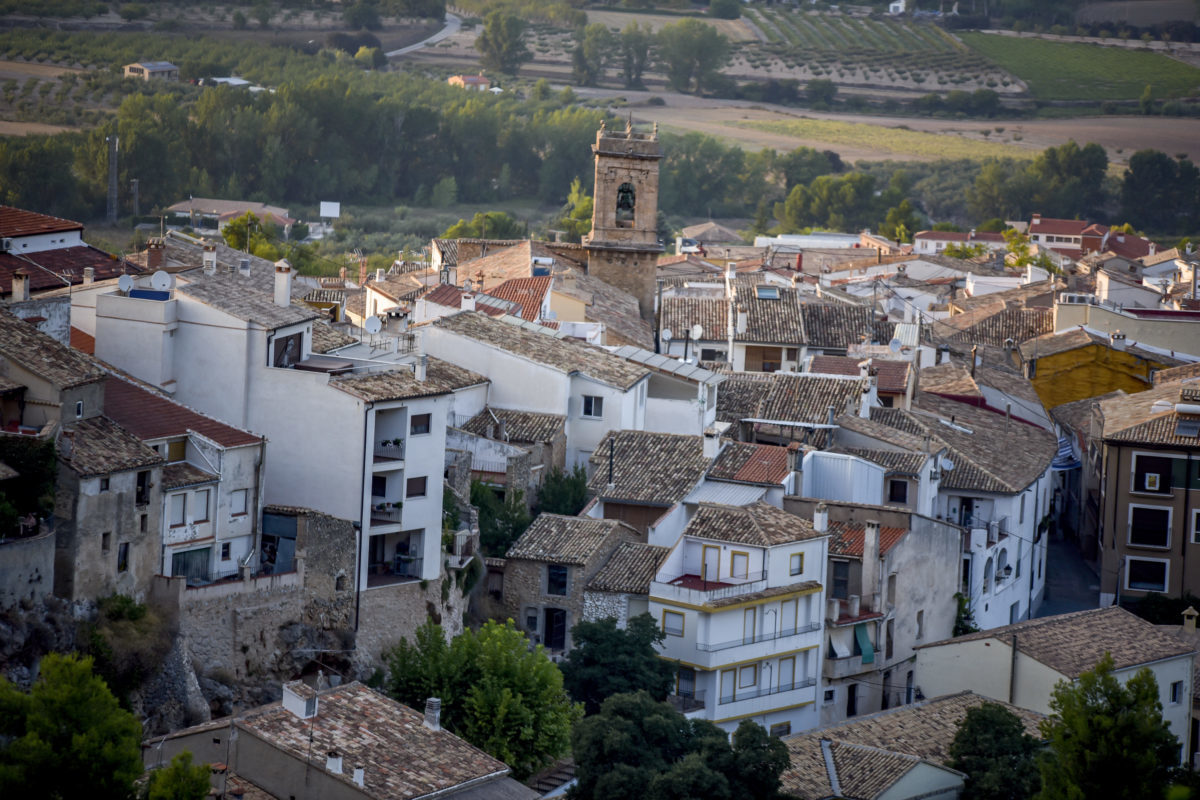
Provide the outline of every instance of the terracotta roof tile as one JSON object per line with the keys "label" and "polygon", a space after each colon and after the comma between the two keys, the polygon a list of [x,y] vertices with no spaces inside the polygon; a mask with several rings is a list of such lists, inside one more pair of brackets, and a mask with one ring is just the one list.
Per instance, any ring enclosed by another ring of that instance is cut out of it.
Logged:
{"label": "terracotta roof tile", "polygon": [[470,433],[489,438],[520,442],[551,442],[564,433],[566,421],[566,417],[562,415],[539,413],[487,407],[471,419],[461,428]]}
{"label": "terracotta roof tile", "polygon": [[788,448],[774,445],[734,442],[728,442],[724,446],[708,473],[708,477],[713,479],[770,485],[780,485],[790,473]]}
{"label": "terracotta roof tile", "polygon": [[115,278],[125,274],[139,274],[143,270],[133,263],[123,260],[90,245],[81,245],[18,255],[0,252],[0,294],[10,294],[12,276],[17,270],[24,269],[29,273],[29,288],[31,292],[41,292],[65,288],[64,278],[72,286],[82,284],[85,268],[92,268],[95,281],[100,281]]}
{"label": "terracotta roof tile", "polygon": [[729,373],[719,389],[718,397],[717,418],[722,421],[736,422],[747,419],[799,423],[823,424],[828,422],[828,407],[833,406],[835,415],[845,413],[848,403],[856,408],[862,397],[860,381],[842,378],[824,377],[806,374],[762,373]]}
{"label": "terracotta roof tile", "polygon": [[[589,458],[594,470],[589,483],[589,492],[605,500],[667,507],[683,499],[699,482],[710,464],[710,459],[704,457],[701,438],[697,436],[624,430],[611,432],[604,437]],[[609,441],[613,441],[613,484],[608,486]]]}
{"label": "terracotta roof tile", "polygon": [[188,431],[194,431],[227,448],[260,443],[262,438],[202,414],[160,394],[117,376],[110,375],[105,378],[105,396],[104,413],[142,441],[187,435]]}
{"label": "terracotta roof tile", "polygon": [[594,575],[587,586],[587,590],[648,595],[650,584],[659,569],[670,553],[670,548],[646,544],[639,542],[623,542],[613,553],[606,564]]}
{"label": "terracotta roof tile", "polygon": [[71,429],[64,431],[63,438],[69,443],[65,449],[60,442],[59,458],[82,478],[150,467],[163,462],[162,456],[135,436],[107,417],[98,416],[80,421]]}
{"label": "terracotta roof tile", "polygon": [[881,341],[885,343],[891,339],[892,323],[877,321],[872,310],[864,306],[836,304],[805,303],[799,306],[803,327],[805,343],[814,348],[845,350],[852,345]]}
{"label": "terracotta roof tile", "polygon": [[[870,359],[870,368],[877,376],[877,387],[880,392],[891,393],[903,393],[907,390],[908,375],[911,369],[911,362],[877,359]],[[856,377],[860,375],[860,366],[866,359],[846,356],[816,355],[810,361],[807,372],[811,374],[840,375]]]}
{"label": "terracotta roof tile", "polygon": [[0,237],[16,237],[76,230],[82,231],[84,226],[80,223],[36,212],[0,205]]}
{"label": "terracotta roof tile", "polygon": [[585,315],[586,321],[604,323],[610,345],[625,343],[648,349],[653,347],[653,333],[650,324],[640,316],[637,299],[628,293],[577,269],[569,269],[554,273],[553,291],[585,302]]}
{"label": "terracotta roof tile", "polygon": [[1183,642],[1170,632],[1145,620],[1118,606],[1111,606],[1031,620],[919,646],[925,648],[992,639],[1009,642],[1015,635],[1018,650],[1071,679],[1094,667],[1106,653],[1111,654],[1115,669],[1125,669],[1163,659],[1194,654],[1193,645]]}
{"label": "terracotta roof tile", "polygon": [[[760,297],[758,284],[748,286],[744,284],[735,286],[735,301],[738,307],[746,310],[746,325],[745,332],[733,334],[736,342],[777,344],[795,346],[808,341],[804,324],[797,290],[784,287],[762,285],[762,291],[774,297]],[[735,325],[740,312],[735,308]]]}
{"label": "terracotta roof tile", "polygon": [[446,394],[467,387],[487,383],[488,378],[448,362],[429,355],[425,381],[418,381],[412,368],[406,365],[398,365],[395,369],[333,378],[328,385],[370,402],[409,399]]}
{"label": "terracotta roof tile", "polygon": [[[829,549],[830,555],[841,555],[862,558],[864,549],[865,533],[865,526],[843,521],[829,521],[830,538]],[[885,555],[908,533],[906,528],[881,526],[879,534],[879,547],[880,555]]]}
{"label": "terracotta roof tile", "polygon": [[722,506],[702,503],[684,530],[684,535],[705,539],[768,547],[827,536],[814,530],[812,522],[761,501],[757,501],[749,506]]}
{"label": "terracotta roof tile", "polygon": [[357,339],[345,332],[336,328],[329,324],[320,320],[315,320],[312,329],[312,352],[318,354],[325,354],[335,350],[355,343]]}
{"label": "terracotta roof tile", "polygon": [[1031,218],[1028,230],[1028,234],[1050,234],[1079,236],[1091,225],[1087,221],[1044,217],[1039,215]]}
{"label": "terracotta roof tile", "polygon": [[917,476],[928,458],[926,454],[922,452],[845,447],[847,448],[831,448],[830,452],[842,452],[853,455],[883,467],[891,474],[901,474],[913,476]]}
{"label": "terracotta roof tile", "polygon": [[185,462],[180,462],[166,465],[163,469],[162,482],[162,490],[167,491],[184,487],[210,483],[218,481],[220,476]]}
{"label": "terracotta roof tile", "polygon": [[60,390],[98,381],[104,377],[104,372],[90,357],[70,348],[48,335],[40,331],[36,327],[5,310],[0,309],[0,354],[48,381]]}
{"label": "terracotta roof tile", "polygon": [[73,326],[71,326],[69,335],[70,345],[73,349],[78,350],[89,355],[94,355],[95,345],[95,338],[83,331]]}
{"label": "terracotta roof tile", "polygon": [[495,286],[488,292],[491,296],[517,303],[520,307],[520,316],[524,319],[535,322],[541,318],[541,310],[547,293],[550,289],[552,280],[548,275],[539,277],[513,278],[505,281]]}
{"label": "terracotta roof tile", "polygon": [[315,309],[302,303],[281,306],[275,303],[272,293],[263,289],[261,279],[249,278],[236,273],[207,275],[200,271],[192,271],[178,284],[176,291],[237,318],[261,325],[269,330],[320,318],[323,314]]}
{"label": "terracotta roof tile", "polygon": [[507,551],[506,558],[579,565],[584,565],[615,535],[628,534],[636,537],[637,532],[619,520],[597,519],[542,513]]}
{"label": "terracotta roof tile", "polygon": [[[1200,437],[1179,434],[1180,423],[1200,421],[1200,415],[1182,414],[1175,410],[1175,404],[1200,405],[1200,386],[1189,383],[1168,383],[1134,394],[1125,394],[1101,401],[1100,411],[1103,422],[1103,436],[1105,440],[1126,443],[1153,444],[1193,449],[1200,448]],[[1155,403],[1160,403],[1159,410],[1155,409]]]}
{"label": "terracotta roof tile", "polygon": [[517,355],[566,374],[582,373],[601,382],[626,391],[650,373],[648,369],[578,340],[559,338],[471,312],[461,312],[433,321],[433,325],[451,332]]}
{"label": "terracotta roof tile", "polygon": [[695,325],[700,324],[703,330],[702,340],[723,340],[727,337],[728,321],[728,302],[723,298],[674,296],[664,298],[662,306],[662,328],[671,330],[675,338],[681,338]]}

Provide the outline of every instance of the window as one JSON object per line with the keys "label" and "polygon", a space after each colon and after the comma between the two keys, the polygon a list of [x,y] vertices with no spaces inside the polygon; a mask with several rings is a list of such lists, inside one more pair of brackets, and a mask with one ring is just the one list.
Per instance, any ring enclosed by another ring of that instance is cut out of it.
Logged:
{"label": "window", "polygon": [[832,704],[836,701],[836,691],[833,689],[826,689],[823,694],[823,703],[827,705]]}
{"label": "window", "polygon": [[1026,496],[1023,492],[1020,497],[1019,518],[1019,524],[1023,524],[1025,514]]}
{"label": "window", "polygon": [[603,418],[603,397],[588,395],[582,396],[582,416],[590,418]]}
{"label": "window", "polygon": [[922,639],[924,631],[924,614],[923,610],[917,611],[916,620],[916,639]]}
{"label": "window", "polygon": [[82,418],[84,411],[84,402],[81,400],[76,402],[75,409],[75,413],[77,418]]}
{"label": "window", "polygon": [[425,497],[427,492],[427,477],[422,476],[407,479],[406,484],[406,497],[412,498],[417,497]]}
{"label": "window", "polygon": [[731,552],[731,577],[740,578],[748,578],[748,569],[749,557],[747,552]]}
{"label": "window", "polygon": [[789,562],[789,576],[797,576],[803,574],[804,564],[804,553],[794,553],[790,555]]}
{"label": "window", "polygon": [[139,515],[139,531],[144,534],[147,530],[148,524],[148,515],[144,513]]}
{"label": "window", "polygon": [[713,361],[724,360],[725,356],[724,351],[713,348],[702,348],[701,350],[700,357],[702,361]]}
{"label": "window", "polygon": [[738,686],[739,689],[750,688],[757,685],[757,674],[758,668],[757,664],[744,666],[739,669]]}
{"label": "window", "polygon": [[756,296],[758,299],[771,300],[779,300],[779,294],[778,287],[762,285],[758,285],[756,288]]}
{"label": "window", "polygon": [[1169,561],[1165,559],[1126,558],[1126,574],[1125,585],[1127,590],[1165,592],[1167,589]]}
{"label": "window", "polygon": [[174,527],[183,526],[186,522],[186,493],[178,493],[170,496],[170,511],[169,522],[170,526]]}
{"label": "window", "polygon": [[139,505],[145,505],[149,503],[150,475],[150,471],[138,471],[136,478],[135,504]]}
{"label": "window", "polygon": [[857,684],[852,684],[847,685],[846,717],[851,717],[856,716],[858,712],[857,703]]}
{"label": "window", "polygon": [[1170,494],[1172,490],[1171,476],[1173,463],[1173,459],[1167,457],[1144,455],[1139,454],[1134,456],[1134,477],[1131,491],[1147,493]]}
{"label": "window", "polygon": [[413,415],[410,426],[410,433],[414,435],[429,434],[431,429],[431,413]]}
{"label": "window", "polygon": [[547,566],[547,573],[546,594],[562,596],[567,595],[568,572],[568,568],[564,565],[551,564]]}
{"label": "window", "polygon": [[248,514],[248,489],[233,490],[230,495],[230,508],[232,516],[240,516]]}
{"label": "window", "polygon": [[1170,691],[1170,702],[1173,704],[1178,704],[1182,702],[1184,695],[1184,685],[1183,681],[1176,681],[1171,684]]}
{"label": "window", "polygon": [[107,476],[100,479],[99,484],[99,491],[106,492],[110,490],[110,480]]}
{"label": "window", "polygon": [[1200,509],[1193,510],[1191,537],[1192,543],[1200,544]]}
{"label": "window", "polygon": [[896,604],[896,598],[897,576],[896,572],[888,575],[887,584],[887,602],[892,605]]}
{"label": "window", "polygon": [[209,519],[209,506],[210,490],[204,489],[195,492],[195,496],[193,512],[193,517],[196,522],[207,522]]}
{"label": "window", "polygon": [[904,504],[908,503],[908,481],[893,479],[889,481],[889,502]]}
{"label": "window", "polygon": [[102,552],[109,552],[110,548],[111,540],[111,532],[103,532],[101,539],[101,544]]}
{"label": "window", "polygon": [[127,542],[119,543],[118,552],[117,569],[120,574],[128,571],[129,563],[129,545]]}
{"label": "window", "polygon": [[676,636],[684,636],[684,627],[685,615],[679,612],[664,610],[663,615],[663,630],[667,635]]}
{"label": "window", "polygon": [[771,725],[769,731],[769,735],[777,738],[790,735],[791,733],[791,726],[790,722],[785,722],[781,723],[776,723]]}
{"label": "window", "polygon": [[180,439],[168,443],[167,448],[167,461],[172,463],[186,460],[186,439]]}
{"label": "window", "polygon": [[1128,544],[1132,546],[1163,548],[1170,547],[1171,508],[1167,507],[1140,506],[1130,504],[1129,509],[1129,521]]}
{"label": "window", "polygon": [[373,497],[386,497],[387,484],[387,480],[386,476],[380,475],[374,475],[371,480],[371,493]]}
{"label": "window", "polygon": [[527,608],[525,612],[526,629],[531,632],[536,632],[538,629],[538,612],[536,608]]}
{"label": "window", "polygon": [[832,597],[838,599],[848,599],[849,593],[849,571],[850,565],[848,561],[832,561]]}

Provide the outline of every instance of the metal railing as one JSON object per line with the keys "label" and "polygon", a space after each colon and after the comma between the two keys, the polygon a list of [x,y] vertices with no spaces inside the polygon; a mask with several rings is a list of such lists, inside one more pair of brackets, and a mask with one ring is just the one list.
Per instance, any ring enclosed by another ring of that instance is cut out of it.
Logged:
{"label": "metal railing", "polygon": [[808,678],[803,680],[777,686],[760,689],[740,690],[729,696],[721,696],[718,703],[722,705],[734,702],[738,702],[815,686],[816,682],[815,678]]}
{"label": "metal railing", "polygon": [[406,441],[402,439],[398,444],[391,440],[376,442],[373,449],[373,456],[398,460],[403,460],[405,456]]}
{"label": "metal railing", "polygon": [[820,630],[821,626],[819,622],[814,622],[790,629],[767,634],[758,634],[743,637],[739,639],[718,643],[698,643],[696,646],[699,651],[714,652],[741,646],[770,641]]}

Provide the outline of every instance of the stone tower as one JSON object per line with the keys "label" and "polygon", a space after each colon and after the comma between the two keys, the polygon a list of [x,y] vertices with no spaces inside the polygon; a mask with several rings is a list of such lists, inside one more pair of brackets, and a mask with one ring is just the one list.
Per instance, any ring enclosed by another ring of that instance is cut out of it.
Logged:
{"label": "stone tower", "polygon": [[588,253],[588,273],[609,284],[628,292],[638,300],[641,316],[649,322],[653,317],[657,255],[663,251],[657,236],[657,202],[659,183],[659,162],[662,157],[656,127],[652,133],[635,133],[630,122],[623,131],[608,131],[602,124],[593,147],[595,163],[594,205],[591,232],[582,239]]}

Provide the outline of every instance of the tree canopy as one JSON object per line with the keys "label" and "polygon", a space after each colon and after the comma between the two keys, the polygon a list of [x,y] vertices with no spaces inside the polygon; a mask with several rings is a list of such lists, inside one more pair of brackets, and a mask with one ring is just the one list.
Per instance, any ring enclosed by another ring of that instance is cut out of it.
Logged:
{"label": "tree canopy", "polygon": [[665,635],[649,613],[630,617],[624,630],[619,629],[614,618],[579,622],[572,629],[572,640],[575,644],[562,665],[564,686],[574,699],[583,703],[587,714],[598,713],[603,701],[612,695],[644,690],[656,701],[664,701],[672,685],[674,670],[672,664],[659,657],[655,648]]}
{"label": "tree canopy", "polygon": [[463,219],[451,226],[442,234],[442,238],[473,238],[512,239],[523,238],[528,232],[526,225],[502,211],[477,212],[469,222]]}
{"label": "tree canopy", "polygon": [[572,516],[577,515],[587,503],[587,475],[582,465],[577,465],[569,474],[558,467],[552,467],[544,479],[539,491],[538,504],[539,512],[562,514]]}
{"label": "tree canopy", "polygon": [[531,54],[524,44],[525,21],[513,14],[498,9],[490,12],[485,18],[483,30],[475,42],[475,47],[481,54],[481,64],[486,69],[508,74],[515,74],[523,62],[529,59]]}
{"label": "tree canopy", "polygon": [[970,709],[961,723],[949,750],[951,759],[948,765],[967,774],[962,800],[1029,800],[1040,786],[1034,757],[1039,743],[1027,733],[1020,718],[998,703],[986,703]]}
{"label": "tree canopy", "polygon": [[147,800],[203,800],[208,797],[211,789],[209,776],[212,772],[207,764],[192,764],[193,756],[188,750],[176,755],[167,766],[151,773],[148,783]]}
{"label": "tree canopy", "polygon": [[572,78],[577,84],[585,86],[595,86],[614,54],[617,40],[607,26],[601,23],[593,23],[576,32],[577,43],[572,53]]}
{"label": "tree canopy", "polygon": [[34,797],[64,800],[80,797],[123,800],[129,796],[134,782],[142,772],[140,744],[142,727],[133,715],[122,709],[102,679],[94,674],[92,658],[50,653],[41,662],[39,677],[27,695],[0,676],[0,797]]}
{"label": "tree canopy", "polygon": [[441,626],[428,622],[417,630],[414,644],[403,639],[385,655],[389,670],[386,689],[394,699],[420,709],[430,696],[442,699],[442,723],[450,730],[510,766],[518,780],[531,775],[567,751],[572,724],[582,715],[582,707],[570,702],[564,690],[562,674],[540,646],[531,648],[525,635],[510,620],[503,624],[490,620],[477,631],[466,630],[447,645]]}
{"label": "tree canopy", "polygon": [[709,88],[729,58],[730,50],[729,40],[710,25],[693,18],[685,18],[679,22],[664,26],[657,34],[657,54],[673,90],[683,92],[693,91],[700,93]]}
{"label": "tree canopy", "polygon": [[1169,782],[1171,768],[1179,762],[1179,743],[1163,719],[1156,680],[1149,668],[1142,668],[1124,684],[1113,674],[1114,662],[1107,652],[1094,669],[1084,672],[1074,683],[1060,682],[1054,690],[1050,703],[1052,714],[1041,723],[1042,733],[1049,746],[1038,761],[1042,784],[1038,800],[1076,800],[1104,797],[1108,800],[1138,800],[1163,797]]}
{"label": "tree canopy", "polygon": [[743,721],[733,735],[732,745],[724,731],[706,720],[688,719],[665,703],[656,701],[645,691],[610,696],[602,705],[600,713],[584,718],[576,727],[572,737],[578,783],[570,795],[580,800],[667,800],[687,798],[718,800],[776,798],[782,773],[790,761],[784,744],[751,721]]}
{"label": "tree canopy", "polygon": [[510,490],[502,501],[493,489],[480,481],[476,480],[471,483],[470,496],[470,503],[478,508],[481,545],[486,554],[502,558],[509,548],[531,524],[532,519],[523,501],[523,492],[519,490]]}

